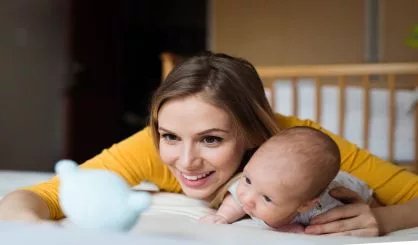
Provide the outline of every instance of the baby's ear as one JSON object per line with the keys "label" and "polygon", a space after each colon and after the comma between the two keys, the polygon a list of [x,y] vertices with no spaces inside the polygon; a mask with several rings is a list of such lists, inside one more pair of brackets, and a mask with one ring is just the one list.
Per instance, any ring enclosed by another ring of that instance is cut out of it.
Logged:
{"label": "baby's ear", "polygon": [[305,212],[312,208],[317,207],[319,204],[319,197],[313,199],[308,201],[299,208],[298,209],[297,211],[301,213]]}

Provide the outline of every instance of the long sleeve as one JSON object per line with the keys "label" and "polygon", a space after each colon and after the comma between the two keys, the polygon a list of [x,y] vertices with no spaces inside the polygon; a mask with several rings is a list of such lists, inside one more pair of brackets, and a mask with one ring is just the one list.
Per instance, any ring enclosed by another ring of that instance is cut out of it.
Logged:
{"label": "long sleeve", "polygon": [[[104,169],[112,171],[116,173],[126,180],[129,185],[133,186],[138,184],[142,181],[147,180],[153,182],[162,190],[170,192],[181,192],[180,186],[175,178],[160,159],[158,153],[153,144],[151,133],[149,127],[118,143],[105,150],[96,156],[79,166],[84,169]],[[58,199],[58,191],[59,181],[56,176],[50,180],[34,186],[23,188],[23,189],[31,191],[38,195],[47,202],[50,212],[51,219],[58,219],[63,216]]]}

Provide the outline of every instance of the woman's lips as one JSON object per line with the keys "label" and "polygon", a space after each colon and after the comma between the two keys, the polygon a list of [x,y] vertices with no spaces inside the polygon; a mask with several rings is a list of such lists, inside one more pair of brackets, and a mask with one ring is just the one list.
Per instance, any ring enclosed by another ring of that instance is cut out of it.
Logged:
{"label": "woman's lips", "polygon": [[196,188],[204,186],[211,178],[211,177],[214,172],[215,171],[211,171],[209,172],[202,173],[196,174],[188,174],[181,172],[180,173],[181,179],[184,184],[189,187]]}

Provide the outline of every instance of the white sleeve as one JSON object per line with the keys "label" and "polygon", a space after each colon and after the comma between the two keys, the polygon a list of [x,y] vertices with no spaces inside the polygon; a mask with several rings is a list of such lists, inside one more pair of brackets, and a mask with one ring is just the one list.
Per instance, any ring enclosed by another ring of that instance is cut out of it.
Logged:
{"label": "white sleeve", "polygon": [[355,192],[367,203],[369,202],[371,197],[372,197],[373,191],[373,190],[368,187],[367,184],[359,179],[348,173],[343,171],[340,171],[336,177],[333,182],[337,185],[334,187],[341,186],[342,186],[350,189]]}
{"label": "white sleeve", "polygon": [[239,202],[237,194],[237,187],[239,183],[240,179],[238,179],[230,185],[228,189],[228,190],[232,196],[235,201],[235,202],[239,204]]}
{"label": "white sleeve", "polygon": [[292,222],[293,223],[298,223],[306,225],[310,222],[311,218],[328,211],[336,207],[344,205],[343,203],[329,195],[329,191],[337,187],[345,187],[357,193],[365,202],[369,203],[371,197],[373,192],[364,182],[360,180],[348,173],[340,171],[324,192],[320,196],[319,203],[320,205],[312,208],[306,212],[298,214]]}

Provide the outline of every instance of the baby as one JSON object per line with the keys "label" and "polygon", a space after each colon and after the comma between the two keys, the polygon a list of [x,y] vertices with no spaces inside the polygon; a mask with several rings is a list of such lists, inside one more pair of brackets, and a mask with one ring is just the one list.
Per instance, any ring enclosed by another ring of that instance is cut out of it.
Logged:
{"label": "baby", "polygon": [[296,224],[297,229],[290,232],[303,232],[303,227],[309,224],[312,218],[333,208],[344,204],[328,195],[328,190],[340,186],[348,188],[358,193],[366,203],[370,201],[372,192],[364,183],[347,173],[340,171],[340,154],[339,149],[335,142],[327,135],[318,130],[308,127],[294,127],[282,131],[270,139],[257,150],[241,173],[236,176],[225,186],[224,190],[220,190],[211,203],[211,207],[220,207],[215,214],[202,217],[200,221],[204,223],[233,223],[246,214],[266,228],[277,229],[289,224]]}

